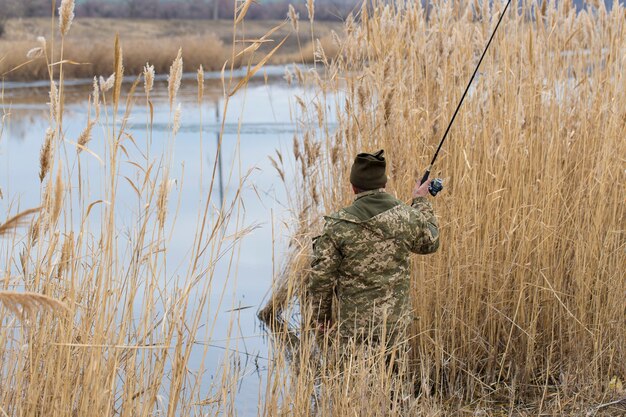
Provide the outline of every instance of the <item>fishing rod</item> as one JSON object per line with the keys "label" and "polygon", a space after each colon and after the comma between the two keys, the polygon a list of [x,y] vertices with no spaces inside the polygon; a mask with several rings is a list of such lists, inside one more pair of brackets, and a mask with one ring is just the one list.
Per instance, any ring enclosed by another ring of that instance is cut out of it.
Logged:
{"label": "fishing rod", "polygon": [[[463,94],[449,123],[434,155],[419,184],[424,184],[429,178],[432,167],[434,164],[459,110],[477,73],[481,63],[504,16],[512,0],[508,0],[507,4],[502,12],[491,36],[483,52],[473,73]],[[429,186],[429,193],[434,196],[443,189],[443,181],[439,178],[432,180]]]}

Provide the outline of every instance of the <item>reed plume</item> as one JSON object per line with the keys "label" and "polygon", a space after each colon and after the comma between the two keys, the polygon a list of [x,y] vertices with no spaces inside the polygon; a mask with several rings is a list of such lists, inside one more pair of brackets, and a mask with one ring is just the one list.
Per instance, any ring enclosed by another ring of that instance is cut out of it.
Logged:
{"label": "reed plume", "polygon": [[27,58],[31,59],[35,59],[44,56],[46,52],[46,49],[47,45],[45,37],[41,36],[37,37],[37,39],[38,44],[40,46],[32,48],[26,54]]}
{"label": "reed plume", "polygon": [[50,214],[50,224],[55,224],[59,217],[63,205],[64,195],[64,185],[62,175],[61,163],[58,164],[57,174],[54,186],[54,193],[50,197],[52,200],[52,206]]}
{"label": "reed plume", "polygon": [[143,71],[144,81],[144,89],[146,96],[150,96],[149,95],[153,88],[154,83],[154,79],[155,73],[154,66],[147,63],[144,67]]}
{"label": "reed plume", "polygon": [[290,3],[288,11],[288,16],[290,20],[294,32],[298,33],[299,29],[299,14],[297,13],[296,12],[294,7]]}
{"label": "reed plume", "polygon": [[10,218],[0,225],[0,237],[7,234],[13,230],[19,227],[23,226],[29,222],[31,217],[32,216],[40,211],[40,208],[32,208],[24,211]]}
{"label": "reed plume", "polygon": [[61,5],[59,8],[59,28],[62,36],[65,36],[69,31],[74,18],[74,10],[75,4],[74,0],[62,0]]}
{"label": "reed plume", "polygon": [[44,50],[40,47],[36,47],[31,49],[27,52],[26,57],[29,59],[35,59],[43,56],[44,54]]}
{"label": "reed plume", "polygon": [[91,120],[89,120],[85,129],[82,131],[77,140],[77,144],[79,145],[77,148],[77,153],[81,153],[91,139],[92,133],[92,129],[95,124],[95,122]]}
{"label": "reed plume", "polygon": [[201,64],[197,71],[197,76],[198,96],[198,103],[202,103],[203,98],[204,94],[204,70],[202,65]]}
{"label": "reed plume", "polygon": [[110,90],[114,86],[115,82],[115,74],[111,74],[106,80],[101,76],[100,76],[99,81],[100,91],[104,93]]}
{"label": "reed plume", "polygon": [[95,119],[98,120],[100,115],[100,92],[99,83],[97,77],[94,76],[92,86],[92,101],[94,106],[95,114]]}
{"label": "reed plume", "polygon": [[315,9],[314,0],[307,0],[306,6],[308,14],[309,20],[312,22],[314,19]]}
{"label": "reed plume", "polygon": [[56,82],[52,81],[50,85],[49,97],[50,101],[49,103],[50,119],[55,122],[59,116],[60,107],[59,98],[59,94]]}
{"label": "reed plume", "polygon": [[172,130],[173,135],[175,136],[178,132],[180,128],[182,110],[181,109],[181,105],[179,102],[178,104],[174,114]]}
{"label": "reed plume", "polygon": [[50,310],[58,312],[65,312],[69,311],[66,305],[60,301],[45,295],[31,292],[0,291],[0,304],[19,317],[23,317],[27,315],[31,315],[42,310]]}
{"label": "reed plume", "polygon": [[179,90],[182,76],[183,69],[182,48],[178,50],[177,56],[170,67],[170,70],[168,78],[168,82],[169,100],[170,108],[173,108],[174,101]]}
{"label": "reed plume", "polygon": [[52,154],[52,143],[54,139],[55,135],[55,131],[51,128],[47,128],[44,139],[44,142],[40,151],[40,167],[39,178],[42,183],[44,179],[49,171]]}
{"label": "reed plume", "polygon": [[121,42],[117,33],[115,39],[114,52],[114,73],[115,75],[113,89],[113,97],[114,117],[117,113],[117,109],[119,104],[121,93],[121,89],[123,81],[124,66],[123,65],[123,52]]}
{"label": "reed plume", "polygon": [[70,268],[70,264],[73,260],[74,256],[74,232],[70,232],[65,238],[62,246],[61,253],[61,257],[58,264],[57,271],[57,279],[63,279],[64,272]]}

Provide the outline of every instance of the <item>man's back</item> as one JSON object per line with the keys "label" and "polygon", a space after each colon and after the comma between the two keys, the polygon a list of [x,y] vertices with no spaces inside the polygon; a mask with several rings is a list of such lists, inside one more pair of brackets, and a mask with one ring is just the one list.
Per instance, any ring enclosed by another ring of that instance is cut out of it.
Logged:
{"label": "man's back", "polygon": [[437,222],[430,204],[424,197],[415,198],[412,205],[408,206],[382,190],[373,190],[357,194],[354,204],[324,218],[326,222],[323,234],[314,240],[314,259],[312,263],[312,273],[307,286],[308,294],[318,321],[340,325],[339,330],[342,337],[349,337],[355,334],[365,336],[371,331],[377,336],[384,325],[388,334],[397,329],[402,330],[411,318],[409,297],[410,277],[410,252],[424,254],[435,252],[439,244]]}

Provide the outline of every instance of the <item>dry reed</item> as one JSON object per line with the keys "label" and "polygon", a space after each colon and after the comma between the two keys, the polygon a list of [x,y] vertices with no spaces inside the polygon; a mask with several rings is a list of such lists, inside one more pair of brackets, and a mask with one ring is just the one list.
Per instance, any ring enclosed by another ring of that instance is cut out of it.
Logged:
{"label": "dry reed", "polygon": [[168,79],[168,83],[169,99],[170,108],[173,108],[175,99],[180,86],[183,70],[182,47],[179,51],[170,68]]}
{"label": "dry reed", "polygon": [[87,145],[91,139],[92,135],[92,130],[96,123],[90,120],[85,128],[81,133],[78,138],[76,142],[78,146],[77,148],[77,152],[80,153]]}
{"label": "dry reed", "polygon": [[[144,92],[149,106],[157,65],[135,64],[117,38],[106,70],[98,74],[114,72],[108,79],[94,77],[86,125],[75,143],[78,153],[63,152],[66,140],[63,127],[64,77],[61,72],[50,74],[50,126],[45,135],[40,156],[41,203],[45,210],[31,225],[26,237],[12,231],[28,222],[38,209],[22,212],[0,225],[3,283],[0,293],[0,367],[3,377],[0,395],[3,415],[151,415],[167,408],[169,415],[222,414],[232,399],[227,389],[239,376],[236,369],[226,375],[221,385],[208,387],[217,402],[203,403],[208,393],[201,391],[206,349],[200,361],[191,363],[201,332],[209,342],[213,333],[201,329],[214,320],[211,302],[213,275],[220,259],[233,262],[239,240],[248,232],[239,226],[239,190],[236,185],[233,204],[213,212],[211,196],[207,196],[198,217],[203,221],[189,241],[189,270],[172,278],[166,265],[172,216],[167,204],[174,199],[171,152],[167,155],[150,155],[152,116],[146,117],[146,152],[134,153],[128,143],[135,140],[128,125],[139,79],[127,90],[121,87],[129,66],[144,76]],[[125,178],[136,192],[137,212],[124,211],[129,201],[118,201],[120,169],[122,162],[134,167],[135,174]],[[183,55],[177,46],[178,56],[160,69],[172,66],[168,93],[173,105],[181,80]],[[60,9],[63,56],[72,56],[71,42],[64,42],[71,22],[71,1],[62,1]],[[83,173],[84,159],[98,156],[101,181],[99,186]],[[172,111],[168,149],[172,149],[183,111],[179,103]],[[41,66],[47,68],[56,50],[54,40],[44,47]],[[105,147],[102,158],[87,148],[92,137]],[[134,216],[129,236],[120,229],[130,215]],[[198,69],[199,99],[202,103],[203,68]],[[15,317],[9,311],[29,319],[15,327]],[[78,66],[64,64],[65,77]],[[215,170],[209,180],[211,188],[216,180]],[[153,51],[164,46],[152,44]],[[194,52],[193,40],[188,46]],[[191,57],[193,63],[202,57]]]}
{"label": "dry reed", "polygon": [[144,89],[146,96],[150,96],[149,95],[153,88],[154,82],[155,71],[153,65],[146,64],[143,71],[144,79]]}
{"label": "dry reed", "polygon": [[198,103],[201,103],[203,99],[204,95],[204,69],[201,64],[197,71],[197,79],[198,93],[197,95],[198,99]]}
{"label": "dry reed", "polygon": [[104,79],[101,75],[99,79],[99,84],[100,90],[103,94],[113,88],[115,81],[115,74],[111,74],[107,79]]}
{"label": "dry reed", "polygon": [[[626,103],[621,66],[624,9],[587,11],[578,15],[555,3],[542,2],[537,22],[526,21],[524,13],[508,15],[434,172],[446,178],[446,190],[434,202],[442,227],[442,246],[438,255],[413,261],[413,300],[416,313],[409,358],[399,349],[398,370],[388,367],[380,350],[347,346],[348,367],[337,366],[337,351],[305,325],[296,331],[273,320],[273,347],[258,414],[303,416],[489,414],[567,414],[596,401],[590,413],[613,412],[624,394],[618,383],[626,378],[623,251],[624,125]],[[92,101],[107,116],[93,121],[104,128],[92,131],[107,146],[102,200],[89,200],[90,193],[71,194],[76,184],[86,191],[91,183],[62,158],[53,136],[41,160],[42,202],[48,214],[37,218],[22,245],[0,242],[8,273],[4,284],[26,289],[8,302],[20,312],[30,303],[44,305],[62,300],[69,321],[33,310],[28,325],[16,328],[5,313],[0,331],[3,382],[0,402],[7,415],[149,415],[166,411],[170,415],[232,415],[239,370],[226,364],[210,393],[202,393],[189,355],[207,318],[211,283],[217,261],[245,231],[222,238],[239,220],[234,203],[213,215],[210,206],[218,158],[190,252],[188,271],[173,280],[166,266],[171,179],[168,158],[133,160],[122,151],[135,84],[129,92],[124,118],[117,123],[104,99],[112,88],[115,103],[124,99],[120,86],[124,73],[143,74],[147,103],[154,72],[166,72],[181,44],[169,50],[167,65],[116,44],[116,58],[109,57],[106,68],[89,74],[108,74],[116,61],[114,75],[94,86]],[[290,202],[297,220],[282,282],[276,283],[278,292],[263,312],[269,318],[296,296],[309,263],[311,237],[321,229],[321,216],[351,202],[347,182],[351,158],[359,151],[384,147],[389,157],[389,190],[405,200],[428,160],[498,13],[486,1],[474,7],[442,3],[427,14],[419,2],[394,4],[364,4],[360,19],[347,19],[345,40],[330,37],[339,52],[333,62],[311,35],[311,51],[321,73],[294,69],[293,80],[309,86],[314,98],[300,97],[298,131],[294,144],[297,176]],[[126,178],[136,191],[138,211],[130,233],[121,237],[118,220],[122,203],[117,200],[119,166],[122,159],[137,168],[134,179]],[[51,83],[51,130],[56,133],[62,115],[63,89]],[[175,104],[177,63],[170,72],[170,149],[177,129]],[[225,87],[224,115],[231,95],[246,86],[245,80]],[[187,45],[175,61],[197,69]],[[271,160],[279,175],[288,180],[281,153]],[[275,43],[257,63],[267,63],[277,49]],[[242,19],[250,2],[244,2],[236,15]],[[74,57],[70,42],[65,42],[65,55]],[[312,24],[315,4],[306,3]],[[147,148],[152,120],[146,120]],[[66,76],[81,66],[65,66]],[[307,311],[303,308],[301,323],[307,323]],[[326,112],[335,108],[337,122]],[[248,76],[262,67],[252,64]],[[242,37],[236,24],[233,38]]]}
{"label": "dry reed", "polygon": [[[219,71],[226,60],[230,59],[232,22],[224,21],[166,21],[94,19],[78,19],[72,23],[72,28],[64,38],[64,55],[71,62],[64,65],[65,78],[88,78],[110,73],[113,66],[113,56],[112,49],[115,33],[119,33],[124,42],[124,60],[127,73],[135,74],[142,71],[146,61],[153,65],[157,74],[166,74],[179,48],[183,47],[183,59],[187,68],[198,68],[201,64],[205,71]],[[7,32],[0,41],[0,77],[10,80],[50,79],[45,59],[59,62],[59,52],[56,48],[54,56],[50,56],[53,39],[48,33],[50,25],[49,19],[10,19],[7,23]],[[296,37],[291,37],[273,58],[272,63],[284,63],[288,56],[291,62],[301,62],[298,52],[301,48]],[[270,27],[279,26],[279,21],[248,21],[246,25],[246,39],[260,38]],[[331,30],[341,30],[341,22],[316,22],[314,29],[315,38],[324,38],[330,35]],[[27,52],[36,47],[41,47],[44,55],[33,60],[24,60]],[[269,50],[270,43],[261,46],[253,60],[258,62]],[[293,23],[289,26],[279,28],[275,37],[283,37],[293,30]],[[246,63],[247,59],[238,58],[235,63],[236,67]],[[47,35],[49,42],[39,42],[40,35]],[[238,51],[244,42],[236,41],[234,49]],[[295,32],[306,32],[306,28],[300,27]]]}
{"label": "dry reed", "polygon": [[[134,73],[141,71],[146,62],[150,62],[157,73],[166,73],[180,48],[184,46],[184,59],[190,67],[202,65],[209,70],[220,70],[227,57],[228,51],[217,37],[209,34],[204,36],[194,35],[171,37],[156,40],[138,39],[125,42],[123,58],[127,72]],[[39,46],[34,47],[32,42],[22,41],[0,41],[0,63],[0,77],[13,80],[47,79],[47,71],[45,53],[51,54],[50,45],[45,50]],[[64,66],[65,78],[87,78],[110,72],[114,65],[113,55],[111,53],[111,41],[99,39],[95,39],[87,45],[81,41],[74,40],[69,34],[64,44],[64,54],[72,63]],[[24,65],[25,58],[29,51],[36,54],[30,62]]]}
{"label": "dry reed", "polygon": [[67,312],[68,308],[61,302],[46,295],[34,293],[20,293],[12,291],[0,291],[0,303],[9,310],[18,316],[23,317],[26,315],[30,315],[42,309],[49,309],[54,311]]}
{"label": "dry reed", "polygon": [[62,35],[62,36],[66,36],[70,28],[73,21],[74,15],[74,8],[75,4],[74,0],[62,0],[59,9],[59,29]]}
{"label": "dry reed", "polygon": [[62,176],[62,167],[60,162],[58,165],[58,170],[54,186],[54,194],[51,198],[52,203],[50,213],[50,223],[52,224],[56,223],[59,217],[63,204],[64,196],[64,188],[65,188]]}
{"label": "dry reed", "polygon": [[[412,298],[416,316],[411,337],[412,357],[410,371],[421,389],[421,414],[458,413],[463,403],[471,403],[470,412],[537,414],[544,412],[564,415],[585,407],[594,413],[601,409],[589,405],[607,400],[608,381],[626,379],[626,317],[623,300],[626,284],[623,259],[626,212],[623,197],[626,148],[624,121],[626,100],[621,67],[626,35],[623,7],[615,3],[612,10],[588,8],[578,13],[560,3],[543,2],[537,20],[526,19],[538,8],[532,1],[506,16],[434,168],[434,175],[445,178],[446,189],[433,202],[441,224],[441,248],[436,255],[413,259]],[[317,105],[299,105],[298,126],[304,126],[293,147],[300,175],[291,186],[301,191],[291,205],[297,217],[289,261],[272,297],[260,314],[269,318],[287,307],[306,276],[312,236],[320,232],[322,216],[350,203],[349,169],[355,153],[385,148],[389,163],[388,191],[407,201],[414,183],[428,163],[502,7],[485,2],[477,6],[441,2],[426,11],[419,2],[365,3],[359,19],[348,19],[337,58],[323,69],[323,77],[296,72],[297,80],[313,90],[313,98],[325,98]],[[372,415],[379,413],[371,395],[359,396],[365,385],[329,381],[332,388],[321,399],[329,404],[319,415],[350,415],[361,404],[371,405]],[[308,409],[306,396],[298,388],[281,390],[292,410]],[[307,386],[309,364],[291,374],[292,386]],[[274,382],[279,387],[287,380],[276,370]],[[617,403],[625,394],[611,393]],[[336,108],[336,128],[334,117],[325,111]],[[358,398],[356,405],[338,406]],[[274,412],[285,409],[276,402]],[[305,327],[300,339],[309,338]]]}
{"label": "dry reed", "polygon": [[54,130],[47,128],[43,144],[40,153],[40,167],[39,178],[42,183],[47,174],[49,170],[50,166],[50,161],[52,154],[52,142],[54,138],[55,134]]}
{"label": "dry reed", "polygon": [[0,224],[0,236],[5,235],[17,228],[22,226],[28,223],[33,215],[39,212],[41,210],[38,208],[32,208],[19,213],[12,217],[6,220],[4,223]]}

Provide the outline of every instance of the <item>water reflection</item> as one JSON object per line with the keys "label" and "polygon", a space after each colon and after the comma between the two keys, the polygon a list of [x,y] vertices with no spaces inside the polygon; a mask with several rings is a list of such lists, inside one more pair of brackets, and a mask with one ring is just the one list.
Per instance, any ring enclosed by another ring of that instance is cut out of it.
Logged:
{"label": "water reflection", "polygon": [[[205,347],[209,353],[205,359],[206,374],[201,376],[203,390],[209,390],[212,382],[220,379],[220,364],[236,362],[241,372],[236,405],[239,415],[256,415],[258,398],[266,367],[267,351],[255,314],[272,282],[273,258],[280,259],[285,246],[279,236],[285,233],[280,229],[281,219],[287,218],[285,190],[268,158],[277,148],[283,152],[287,179],[295,172],[290,150],[295,124],[291,117],[294,95],[304,93],[301,89],[290,87],[277,74],[282,74],[282,69],[270,69],[269,84],[261,80],[252,82],[249,88],[231,98],[220,143],[224,103],[220,80],[206,81],[203,105],[198,106],[195,76],[189,76],[180,88],[179,99],[183,109],[180,129],[173,148],[171,177],[176,181],[170,210],[178,212],[168,251],[168,275],[185,274],[185,261],[210,184],[211,171],[216,163],[217,187],[214,209],[233,201],[242,177],[250,176],[242,192],[241,227],[256,226],[237,249],[235,275],[229,262],[219,262],[211,284],[217,289],[211,295],[210,320],[204,328],[215,327],[211,339],[199,342],[191,361],[200,361]],[[48,123],[48,90],[45,83],[33,84],[6,84],[4,92],[4,110],[11,118],[0,141],[0,185],[5,198],[0,201],[2,219],[18,205],[23,208],[38,206],[40,198],[38,157]],[[132,111],[129,130],[134,142],[127,142],[127,162],[149,158],[143,152],[147,141],[152,140],[151,156],[157,157],[168,151],[167,144],[171,118],[166,83],[162,78],[151,97],[154,104],[154,122],[151,135],[146,130],[146,122],[150,117],[150,110],[140,93]],[[88,107],[87,98],[91,91],[91,81],[68,83],[63,127],[66,139],[63,148],[74,173],[78,165],[73,144],[87,124]],[[128,216],[120,215],[119,228],[124,233],[131,233],[137,213],[136,199],[132,186],[120,180],[117,200],[127,203]],[[102,167],[95,157],[84,153],[80,157],[80,168],[94,186],[89,195],[91,201],[101,198],[98,190],[104,181]],[[106,150],[102,132],[96,132],[88,147],[96,155],[105,156]],[[119,176],[133,178],[137,170],[128,163],[121,163]]]}
{"label": "water reflection", "polygon": [[[219,184],[219,192],[221,205],[223,206],[224,200],[224,193],[223,172],[222,155],[222,151],[220,141],[220,131],[216,129],[215,133],[217,153],[218,172]],[[215,104],[215,119],[216,125],[220,120],[219,107],[217,99],[214,104]]]}

